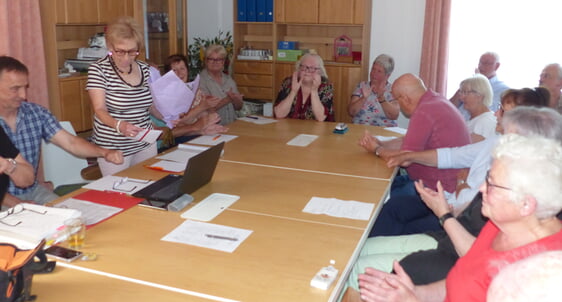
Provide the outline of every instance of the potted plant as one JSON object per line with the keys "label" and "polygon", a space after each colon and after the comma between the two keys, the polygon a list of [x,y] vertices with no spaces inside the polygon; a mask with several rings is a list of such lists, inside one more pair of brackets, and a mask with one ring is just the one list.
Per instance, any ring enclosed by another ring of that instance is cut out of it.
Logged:
{"label": "potted plant", "polygon": [[215,37],[211,39],[198,38],[194,38],[194,42],[190,45],[188,45],[189,72],[189,76],[190,80],[194,79],[204,67],[204,62],[205,49],[210,45],[216,44],[224,46],[227,52],[227,56],[225,60],[224,72],[228,74],[230,73],[230,64],[232,60],[233,52],[233,44],[232,35],[230,31],[225,32],[219,30],[219,34]]}

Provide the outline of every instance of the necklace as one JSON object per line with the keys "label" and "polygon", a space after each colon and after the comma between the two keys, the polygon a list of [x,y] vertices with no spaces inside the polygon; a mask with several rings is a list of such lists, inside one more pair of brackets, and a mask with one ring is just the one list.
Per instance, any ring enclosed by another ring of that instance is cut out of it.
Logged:
{"label": "necklace", "polygon": [[119,73],[123,74],[127,73],[125,74],[131,74],[132,72],[132,62],[129,66],[129,71],[127,72],[124,71],[119,68],[115,63],[112,58],[110,58],[110,62],[111,64]]}

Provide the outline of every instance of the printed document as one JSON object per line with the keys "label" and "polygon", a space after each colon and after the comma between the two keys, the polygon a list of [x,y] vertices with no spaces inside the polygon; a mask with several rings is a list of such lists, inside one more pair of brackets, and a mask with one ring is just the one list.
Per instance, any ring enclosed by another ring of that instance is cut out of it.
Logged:
{"label": "printed document", "polygon": [[231,253],[254,231],[213,224],[189,220],[187,220],[160,240],[174,242],[197,246]]}
{"label": "printed document", "polygon": [[374,204],[366,203],[364,202],[340,200],[335,198],[328,198],[312,197],[303,210],[303,212],[314,214],[325,214],[330,216],[353,219],[360,220],[367,220],[369,219],[374,208]]}

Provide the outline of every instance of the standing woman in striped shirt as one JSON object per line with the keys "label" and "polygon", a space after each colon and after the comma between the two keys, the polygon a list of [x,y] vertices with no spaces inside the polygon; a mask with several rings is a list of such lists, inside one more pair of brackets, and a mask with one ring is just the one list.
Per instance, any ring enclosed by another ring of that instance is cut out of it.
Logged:
{"label": "standing woman in striped shirt", "polygon": [[93,142],[104,148],[122,150],[124,157],[124,162],[118,165],[107,161],[102,158],[97,160],[103,176],[113,174],[151,157],[157,155],[157,148],[155,143],[151,144],[134,139],[138,132],[145,128],[152,129],[152,124],[150,118],[151,111],[159,115],[152,106],[152,98],[148,84],[149,74],[149,64],[135,60],[144,44],[142,31],[136,22],[131,17],[122,17],[109,25],[106,31],[106,40],[109,51],[107,56],[90,65],[88,72],[88,78],[87,87],[94,112]]}

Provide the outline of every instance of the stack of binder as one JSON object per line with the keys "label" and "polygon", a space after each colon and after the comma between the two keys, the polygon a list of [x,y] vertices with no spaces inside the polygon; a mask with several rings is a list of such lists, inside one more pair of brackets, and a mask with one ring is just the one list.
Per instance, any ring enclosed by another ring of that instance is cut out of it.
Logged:
{"label": "stack of binder", "polygon": [[238,0],[238,21],[245,22],[273,22],[273,0]]}

